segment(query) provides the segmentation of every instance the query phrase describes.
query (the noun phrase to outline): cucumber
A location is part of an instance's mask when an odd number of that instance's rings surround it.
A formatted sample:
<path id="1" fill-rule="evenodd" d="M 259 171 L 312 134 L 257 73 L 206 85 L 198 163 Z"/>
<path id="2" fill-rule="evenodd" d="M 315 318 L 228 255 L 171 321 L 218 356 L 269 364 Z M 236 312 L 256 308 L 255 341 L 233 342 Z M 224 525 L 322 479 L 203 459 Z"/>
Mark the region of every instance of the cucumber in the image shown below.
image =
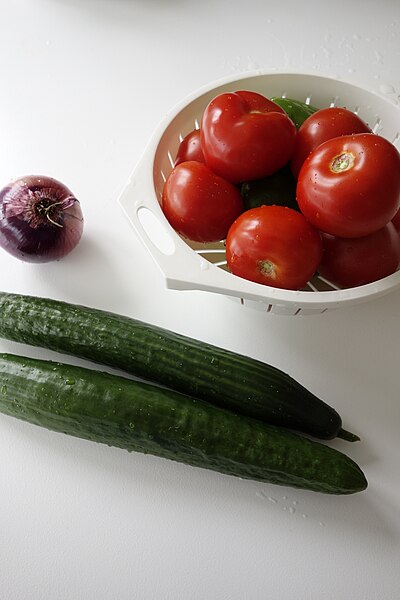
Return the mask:
<path id="1" fill-rule="evenodd" d="M 299 207 L 296 198 L 296 181 L 288 164 L 271 175 L 261 179 L 243 182 L 241 186 L 241 194 L 244 202 L 245 210 L 247 210 L 264 205 L 271 205 L 286 206 L 299 211 Z"/>
<path id="2" fill-rule="evenodd" d="M 365 476 L 355 462 L 339 451 L 281 428 L 270 426 L 161 387 L 81 367 L 12 355 L 0 354 L 0 411 L 4 413 L 52 430 L 136 452 L 148 453 L 161 457 L 243 478 L 334 494 L 350 494 L 364 490 L 368 486 Z"/>
<path id="3" fill-rule="evenodd" d="M 317 108 L 309 104 L 290 98 L 274 97 L 270 99 L 280 106 L 288 115 L 294 123 L 297 129 L 301 128 L 300 127 L 307 118 L 319 110 Z"/>
<path id="4" fill-rule="evenodd" d="M 15 294 L 0 293 L 0 337 L 73 355 L 122 370 L 139 377 L 253 418 L 306 433 L 321 439 L 331 439 L 337 436 L 353 441 L 360 438 L 343 430 L 341 419 L 337 412 L 284 372 L 267 364 L 137 320 L 92 308 L 75 305 L 55 300 Z"/>

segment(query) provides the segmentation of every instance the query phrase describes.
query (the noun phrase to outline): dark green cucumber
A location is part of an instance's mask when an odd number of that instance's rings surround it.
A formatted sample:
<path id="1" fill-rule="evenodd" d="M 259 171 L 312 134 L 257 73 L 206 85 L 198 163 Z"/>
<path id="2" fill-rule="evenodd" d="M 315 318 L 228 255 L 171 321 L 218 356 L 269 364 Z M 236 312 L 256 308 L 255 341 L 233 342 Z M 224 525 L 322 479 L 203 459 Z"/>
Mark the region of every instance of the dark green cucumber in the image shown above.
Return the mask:
<path id="1" fill-rule="evenodd" d="M 122 370 L 139 377 L 231 410 L 266 422 L 300 431 L 322 439 L 331 439 L 338 436 L 351 440 L 359 438 L 342 430 L 341 418 L 335 410 L 314 395 L 298 382 L 280 370 L 264 363 L 169 331 L 137 320 L 103 311 L 49 299 L 0 292 L 0 337 L 73 355 Z"/>
<path id="2" fill-rule="evenodd" d="M 274 97 L 270 99 L 280 106 L 288 115 L 294 123 L 297 129 L 299 129 L 303 122 L 310 116 L 315 113 L 318 109 L 312 105 L 290 98 Z"/>
<path id="3" fill-rule="evenodd" d="M 347 456 L 329 447 L 278 427 L 270 426 L 164 388 L 85 368 L 13 355 L 0 354 L 0 411 L 7 414 L 55 431 L 133 451 L 142 452 L 239 477 L 333 494 L 350 494 L 366 489 L 367 482 L 360 468 Z"/>
<path id="4" fill-rule="evenodd" d="M 295 210 L 299 210 L 298 204 L 296 198 L 296 181 L 288 164 L 271 175 L 264 178 L 241 183 L 241 194 L 244 202 L 245 210 L 247 210 L 264 205 L 271 205 L 286 206 Z"/>

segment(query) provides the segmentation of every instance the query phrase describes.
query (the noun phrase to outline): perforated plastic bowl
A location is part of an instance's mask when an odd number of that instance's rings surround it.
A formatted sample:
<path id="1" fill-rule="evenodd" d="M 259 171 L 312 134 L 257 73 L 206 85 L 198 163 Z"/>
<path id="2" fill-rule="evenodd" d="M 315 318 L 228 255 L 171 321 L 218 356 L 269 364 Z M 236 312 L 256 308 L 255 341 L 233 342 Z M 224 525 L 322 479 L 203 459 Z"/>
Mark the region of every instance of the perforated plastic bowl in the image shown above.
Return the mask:
<path id="1" fill-rule="evenodd" d="M 314 277 L 302 291 L 284 290 L 251 282 L 233 275 L 226 268 L 224 241 L 214 244 L 199 244 L 182 239 L 171 227 L 162 213 L 160 201 L 165 180 L 171 170 L 180 141 L 194 128 L 198 128 L 204 108 L 219 93 L 244 89 L 256 91 L 269 97 L 284 96 L 301 100 L 321 108 L 329 106 L 343 106 L 355 112 L 368 123 L 374 132 L 388 139 L 398 148 L 400 144 L 400 108 L 386 97 L 345 81 L 313 74 L 257 72 L 240 77 L 225 79 L 201 89 L 183 101 L 167 114 L 154 133 L 121 195 L 119 201 L 133 226 L 161 270 L 168 288 L 180 290 L 201 290 L 225 295 L 237 300 L 242 304 L 274 313 L 292 315 L 321 313 L 330 309 L 370 300 L 383 295 L 400 286 L 400 272 L 370 284 L 349 289 L 339 289 L 321 277 Z"/>

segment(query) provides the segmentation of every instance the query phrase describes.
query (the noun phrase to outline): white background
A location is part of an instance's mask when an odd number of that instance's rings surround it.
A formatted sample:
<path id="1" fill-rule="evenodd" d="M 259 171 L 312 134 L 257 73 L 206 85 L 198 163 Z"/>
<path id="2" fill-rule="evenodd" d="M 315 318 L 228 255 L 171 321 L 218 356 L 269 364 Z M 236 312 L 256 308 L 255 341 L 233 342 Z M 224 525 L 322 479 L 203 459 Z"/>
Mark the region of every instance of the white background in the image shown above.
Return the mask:
<path id="1" fill-rule="evenodd" d="M 400 8 L 397 0 L 314 2 L 250 0 L 243 2 L 220 0 L 0 0 L 0 184 L 29 173 L 52 175 L 67 184 L 81 201 L 86 221 L 84 236 L 78 248 L 62 262 L 31 266 L 0 253 L 1 289 L 58 298 L 126 314 L 269 362 L 290 373 L 342 413 L 346 427 L 360 433 L 362 441 L 351 446 L 340 440 L 330 443 L 353 457 L 364 470 L 370 485 L 364 493 L 346 497 L 329 496 L 240 480 L 63 436 L 2 416 L 0 422 L 0 594 L 1 600 L 248 600 L 337 600 L 394 600 L 399 598 L 400 518 L 398 340 L 400 335 L 400 292 L 370 303 L 311 317 L 280 317 L 244 308 L 219 295 L 167 290 L 157 267 L 137 239 L 116 200 L 155 127 L 176 102 L 199 87 L 224 76 L 259 69 L 288 69 L 336 75 L 376 90 L 398 103 L 400 91 Z M 55 358 L 52 353 L 2 341 L 1 350 Z"/>

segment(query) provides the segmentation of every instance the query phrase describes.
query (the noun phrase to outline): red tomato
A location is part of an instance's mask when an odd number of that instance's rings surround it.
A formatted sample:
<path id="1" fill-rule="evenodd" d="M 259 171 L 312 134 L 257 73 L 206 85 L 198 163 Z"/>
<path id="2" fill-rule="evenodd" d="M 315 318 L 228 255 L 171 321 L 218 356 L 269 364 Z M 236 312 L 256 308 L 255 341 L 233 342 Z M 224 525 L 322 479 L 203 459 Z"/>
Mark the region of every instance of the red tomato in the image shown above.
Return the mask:
<path id="1" fill-rule="evenodd" d="M 341 237 L 359 237 L 367 235 L 381 228 L 393 218 L 400 206 L 400 156 L 398 150 L 388 141 L 382 137 L 374 134 L 359 134 L 352 136 L 343 136 L 331 139 L 321 145 L 311 153 L 303 165 L 297 183 L 297 199 L 300 209 L 307 219 L 319 230 Z"/>
<path id="2" fill-rule="evenodd" d="M 307 157 L 317 146 L 326 141 L 335 137 L 360 133 L 369 133 L 372 131 L 365 122 L 354 113 L 344 108 L 331 107 L 319 110 L 306 119 L 300 127 L 297 134 L 295 146 L 293 154 L 291 158 L 290 166 L 295 177 L 299 174 L 301 166 Z"/>
<path id="3" fill-rule="evenodd" d="M 225 239 L 229 227 L 244 209 L 242 198 L 238 189 L 229 182 L 214 174 L 205 164 L 194 161 L 187 161 L 174 168 L 168 177 L 164 186 L 162 198 L 162 209 L 167 219 L 173 228 L 183 236 L 191 240 L 201 242 L 213 242 Z"/>
<path id="4" fill-rule="evenodd" d="M 339 238 L 326 234 L 322 234 L 324 250 L 322 260 L 318 269 L 320 274 L 328 280 L 341 287 L 355 287 L 376 281 L 393 273 L 397 270 L 400 260 L 400 238 L 393 224 L 389 222 L 385 227 L 367 236 L 356 238 Z"/>
<path id="5" fill-rule="evenodd" d="M 185 136 L 179 146 L 174 165 L 175 166 L 183 162 L 192 161 L 205 162 L 203 154 L 201 147 L 200 138 L 200 131 L 196 129 Z"/>
<path id="6" fill-rule="evenodd" d="M 233 93 L 222 93 L 211 101 L 204 111 L 201 127 L 201 144 L 206 163 L 214 172 L 228 180 L 235 183 L 257 179 L 270 175 L 285 165 L 289 160 L 293 151 L 296 133 L 296 127 L 281 107 L 258 93 L 246 91 L 240 91 Z"/>
<path id="7" fill-rule="evenodd" d="M 287 207 L 275 206 L 261 206 L 244 212 L 233 224 L 229 230 L 226 241 L 226 253 L 228 267 L 233 274 L 255 282 L 285 289 L 301 289 L 313 275 L 317 269 L 322 255 L 322 242 L 319 234 L 306 220 L 299 212 Z"/>
<path id="8" fill-rule="evenodd" d="M 399 234 L 400 234 L 400 208 L 392 219 L 392 222 L 396 229 Z"/>

